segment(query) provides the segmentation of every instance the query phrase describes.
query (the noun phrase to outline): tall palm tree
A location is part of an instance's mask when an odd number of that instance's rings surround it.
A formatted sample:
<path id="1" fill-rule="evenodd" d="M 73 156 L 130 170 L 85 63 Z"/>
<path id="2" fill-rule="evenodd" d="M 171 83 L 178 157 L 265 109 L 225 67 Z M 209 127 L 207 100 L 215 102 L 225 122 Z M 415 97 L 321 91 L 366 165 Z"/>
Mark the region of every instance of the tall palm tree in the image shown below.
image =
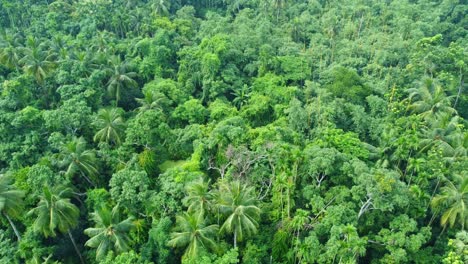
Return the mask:
<path id="1" fill-rule="evenodd" d="M 110 249 L 111 250 L 117 253 L 128 251 L 129 247 L 130 239 L 127 234 L 132 230 L 134 226 L 132 217 L 130 217 L 122 221 L 118 206 L 117 204 L 112 210 L 106 207 L 102 207 L 92 214 L 92 217 L 96 225 L 95 227 L 87 229 L 83 232 L 91 238 L 85 243 L 85 245 L 96 249 L 96 259 L 99 260 L 104 259 Z"/>
<path id="2" fill-rule="evenodd" d="M 206 212 L 210 209 L 213 198 L 212 194 L 209 190 L 209 182 L 206 182 L 201 178 L 191 183 L 186 187 L 187 195 L 185 201 L 188 205 L 188 213 L 197 213 L 204 216 Z"/>
<path id="3" fill-rule="evenodd" d="M 170 1 L 168 0 L 153 0 L 153 2 L 151 5 L 151 7 L 154 13 L 158 15 L 168 15 L 169 13 L 170 5 Z"/>
<path id="4" fill-rule="evenodd" d="M 420 86 L 417 88 L 412 88 L 408 90 L 409 94 L 409 99 L 411 103 L 409 106 L 409 109 L 416 113 L 420 114 L 422 116 L 426 119 L 430 119 L 432 117 L 436 114 L 441 112 L 456 113 L 456 110 L 452 108 L 450 103 L 451 97 L 447 96 L 444 90 L 437 82 L 430 78 L 427 78 L 422 81 Z"/>
<path id="5" fill-rule="evenodd" d="M 19 60 L 20 55 L 19 54 L 18 49 L 12 46 L 8 46 L 0 49 L 0 62 L 4 65 L 9 68 L 18 70 L 19 68 Z"/>
<path id="6" fill-rule="evenodd" d="M 201 249 L 210 250 L 216 250 L 217 248 L 215 241 L 212 238 L 216 236 L 219 228 L 218 225 L 208 225 L 202 215 L 197 215 L 185 213 L 176 217 L 177 226 L 175 230 L 179 231 L 171 234 L 171 240 L 167 243 L 171 246 L 176 247 L 181 247 L 185 248 L 185 252 L 182 258 L 193 258 L 199 255 Z"/>
<path id="7" fill-rule="evenodd" d="M 45 186 L 39 202 L 37 206 L 29 211 L 28 215 L 36 215 L 36 219 L 33 224 L 34 230 L 41 233 L 46 237 L 50 236 L 54 237 L 57 235 L 56 230 L 62 233 L 67 233 L 74 247 L 74 248 L 82 263 L 84 263 L 82 257 L 70 230 L 78 224 L 79 210 L 77 206 L 70 202 L 70 198 L 72 194 L 72 190 L 70 188 L 62 186 L 58 186 L 52 189 L 47 186 Z"/>
<path id="8" fill-rule="evenodd" d="M 20 64 L 23 65 L 23 70 L 28 74 L 34 77 L 38 83 L 42 84 L 44 80 L 51 72 L 55 67 L 56 63 L 55 63 L 53 55 L 47 51 L 42 49 L 40 45 L 33 44 L 34 46 L 30 48 L 24 48 L 23 51 L 24 55 L 19 61 Z"/>
<path id="9" fill-rule="evenodd" d="M 239 180 L 228 183 L 221 183 L 218 191 L 220 199 L 219 204 L 220 209 L 223 214 L 227 215 L 227 218 L 222 226 L 220 231 L 234 234 L 234 247 L 237 247 L 237 242 L 242 241 L 245 235 L 251 235 L 257 233 L 258 224 L 256 219 L 258 219 L 261 211 L 255 204 L 257 201 L 253 188 L 243 184 Z"/>
<path id="10" fill-rule="evenodd" d="M 246 85 L 245 85 L 240 89 L 233 90 L 232 95 L 236 97 L 233 99 L 233 103 L 238 109 L 242 108 L 243 105 L 246 104 L 250 97 L 250 88 Z"/>
<path id="11" fill-rule="evenodd" d="M 97 165 L 97 161 L 94 151 L 86 149 L 86 140 L 82 137 L 74 137 L 71 141 L 66 144 L 62 146 L 60 155 L 61 159 L 60 163 L 61 167 L 66 168 L 65 175 L 71 177 L 79 173 L 90 183 L 94 185 L 92 179 L 96 177 L 98 173 Z"/>
<path id="12" fill-rule="evenodd" d="M 93 59 L 91 50 L 89 48 L 88 50 L 82 51 L 78 51 L 70 52 L 70 54 L 68 60 L 72 61 L 75 66 L 85 77 L 89 77 L 93 71 L 93 70 L 97 68 L 97 65 L 93 63 Z"/>
<path id="13" fill-rule="evenodd" d="M 466 133 L 462 129 L 459 120 L 459 116 L 454 116 L 450 113 L 442 112 L 437 114 L 428 122 L 429 126 L 423 130 L 424 137 L 420 143 L 422 151 L 434 146 L 439 148 L 442 152 L 446 160 L 450 161 L 454 160 L 458 157 L 463 157 L 467 155 L 467 150 L 468 142 L 465 138 Z"/>
<path id="14" fill-rule="evenodd" d="M 15 69 L 18 73 L 19 69 L 19 61 L 21 56 L 20 52 L 21 48 L 21 37 L 18 33 L 14 34 L 13 32 L 6 30 L 2 30 L 0 33 L 0 63 L 11 69 Z"/>
<path id="15" fill-rule="evenodd" d="M 162 110 L 162 105 L 168 101 L 168 100 L 163 93 L 148 90 L 144 92 L 144 98 L 137 98 L 136 101 L 140 104 L 139 111 L 144 111 L 154 109 Z"/>
<path id="16" fill-rule="evenodd" d="M 456 224 L 460 224 L 463 231 L 466 225 L 468 227 L 468 178 L 466 174 L 464 175 L 455 176 L 454 182 L 452 181 L 448 181 L 446 186 L 441 188 L 441 192 L 432 199 L 431 204 L 434 210 L 438 211 L 445 210 L 442 214 L 441 219 L 441 225 L 445 228 L 448 224 L 451 228 Z"/>
<path id="17" fill-rule="evenodd" d="M 137 76 L 136 72 L 129 71 L 130 65 L 128 62 L 124 61 L 122 62 L 118 56 L 113 56 L 109 61 L 110 67 L 106 70 L 110 77 L 108 81 L 107 86 L 108 92 L 116 99 L 115 105 L 117 106 L 120 99 L 122 89 L 129 87 L 133 87 L 137 86 L 137 82 L 133 79 Z"/>
<path id="18" fill-rule="evenodd" d="M 95 127 L 99 129 L 96 133 L 94 137 L 94 141 L 105 142 L 109 144 L 114 143 L 112 144 L 119 145 L 123 142 L 121 138 L 124 132 L 125 128 L 125 124 L 124 120 L 121 115 L 121 111 L 116 108 L 111 108 L 109 109 L 103 109 L 99 110 L 97 117 L 94 123 Z"/>
<path id="19" fill-rule="evenodd" d="M 16 217 L 20 215 L 23 206 L 23 202 L 24 192 L 15 189 L 11 183 L 11 179 L 1 174 L 0 175 L 0 213 L 7 219 L 19 241 L 21 238 L 20 234 L 11 218 L 12 217 Z"/>

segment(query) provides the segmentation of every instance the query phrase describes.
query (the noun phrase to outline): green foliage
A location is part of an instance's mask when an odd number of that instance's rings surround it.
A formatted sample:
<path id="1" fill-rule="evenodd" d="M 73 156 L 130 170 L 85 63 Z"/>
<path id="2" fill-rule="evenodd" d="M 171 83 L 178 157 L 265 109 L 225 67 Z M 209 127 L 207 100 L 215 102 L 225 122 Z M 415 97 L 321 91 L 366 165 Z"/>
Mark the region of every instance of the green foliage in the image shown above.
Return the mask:
<path id="1" fill-rule="evenodd" d="M 38 164 L 29 168 L 27 172 L 25 189 L 27 193 L 28 193 L 33 197 L 37 197 L 42 191 L 43 187 L 48 186 L 46 185 L 54 186 L 66 184 L 68 181 L 58 174 L 53 172 L 48 166 Z"/>
<path id="2" fill-rule="evenodd" d="M 426 242 L 430 235 L 430 227 L 423 227 L 419 229 L 416 222 L 408 217 L 407 215 L 401 215 L 394 218 L 390 223 L 389 229 L 385 228 L 381 230 L 376 238 L 379 241 L 384 243 L 389 253 L 385 254 L 381 261 L 388 263 L 406 261 L 411 261 L 407 258 L 421 249 L 422 245 Z"/>
<path id="3" fill-rule="evenodd" d="M 65 133 L 69 133 L 74 134 L 78 131 L 82 132 L 86 128 L 90 122 L 91 109 L 90 109 L 85 101 L 75 97 L 64 102 L 60 107 L 56 109 L 43 112 L 43 116 L 45 123 L 46 128 L 52 131 L 59 131 Z"/>
<path id="4" fill-rule="evenodd" d="M 203 124 L 208 116 L 208 112 L 198 99 L 190 99 L 179 106 L 174 110 L 173 114 L 173 118 L 182 122 L 187 122 L 190 124 Z"/>
<path id="5" fill-rule="evenodd" d="M 171 254 L 169 247 L 167 244 L 170 239 L 170 230 L 173 223 L 168 217 L 164 217 L 154 222 L 152 227 L 149 232 L 149 236 L 147 244 L 143 247 L 142 252 L 142 257 L 145 259 L 155 259 L 155 263 L 169 263 Z"/>
<path id="6" fill-rule="evenodd" d="M 442 1 L 274 0 L 177 0 L 16 1 L 0 0 L 0 231 L 0 263 L 203 263 L 464 263 L 467 195 L 468 113 L 467 72 L 467 5 L 461 0 Z"/>
<path id="7" fill-rule="evenodd" d="M 125 252 L 121 254 L 116 256 L 111 252 L 107 255 L 105 259 L 99 262 L 101 264 L 147 264 L 151 262 L 149 262 L 141 260 L 140 256 L 133 251 L 128 251 L 130 252 Z"/>
<path id="8" fill-rule="evenodd" d="M 15 246 L 13 242 L 6 236 L 4 230 L 0 231 L 0 261 L 3 263 L 7 264 L 16 263 L 17 261 L 11 256 L 14 256 L 16 251 L 17 251 L 17 246 Z"/>
<path id="9" fill-rule="evenodd" d="M 456 234 L 456 235 L 454 239 L 450 239 L 449 238 L 448 245 L 450 249 L 447 254 L 443 261 L 444 264 L 459 264 L 464 263 L 468 261 L 468 235 L 466 231 L 461 231 Z"/>
<path id="10" fill-rule="evenodd" d="M 333 68 L 330 72 L 325 73 L 324 79 L 327 79 L 326 86 L 327 90 L 331 92 L 333 96 L 339 97 L 351 102 L 356 103 L 361 103 L 371 92 L 369 88 L 365 86 L 359 75 L 355 71 L 342 67 Z"/>
<path id="11" fill-rule="evenodd" d="M 141 208 L 142 204 L 146 201 L 151 193 L 149 190 L 151 183 L 146 172 L 127 168 L 117 172 L 113 174 L 109 182 L 110 190 L 109 192 L 113 200 L 131 211 L 135 211 L 137 208 Z"/>

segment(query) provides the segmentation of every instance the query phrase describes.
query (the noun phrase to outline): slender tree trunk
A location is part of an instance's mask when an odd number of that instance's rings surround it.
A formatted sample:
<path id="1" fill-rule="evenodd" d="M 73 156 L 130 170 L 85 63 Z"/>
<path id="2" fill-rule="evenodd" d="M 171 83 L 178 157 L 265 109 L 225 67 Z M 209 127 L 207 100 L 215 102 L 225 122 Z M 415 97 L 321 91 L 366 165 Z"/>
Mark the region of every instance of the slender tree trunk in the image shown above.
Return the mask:
<path id="1" fill-rule="evenodd" d="M 363 17 L 364 14 L 362 14 L 360 21 L 358 30 L 357 35 L 357 39 L 361 38 L 360 37 L 360 34 L 364 18 Z"/>
<path id="2" fill-rule="evenodd" d="M 290 215 L 290 209 L 291 205 L 290 200 L 290 190 L 288 186 L 287 188 L 287 211 L 288 219 L 291 218 Z"/>
<path id="3" fill-rule="evenodd" d="M 460 95 L 461 95 L 464 84 L 464 80 L 463 75 L 460 67 L 460 82 L 458 91 L 455 102 L 454 103 L 453 108 L 456 108 L 456 106 L 458 102 Z"/>
<path id="4" fill-rule="evenodd" d="M 88 177 L 82 172 L 81 171 L 81 175 L 85 178 L 85 180 L 89 183 L 94 187 L 96 187 L 96 184 Z"/>
<path id="5" fill-rule="evenodd" d="M 72 235 L 70 230 L 68 230 L 68 234 L 71 241 L 77 254 L 79 257 L 81 263 L 84 264 L 84 262 L 80 252 L 78 248 Z"/>
<path id="6" fill-rule="evenodd" d="M 433 199 L 436 193 L 439 186 L 441 179 L 439 175 L 438 180 L 436 186 L 433 191 L 431 197 L 427 206 L 426 211 L 429 209 L 430 205 L 430 203 Z"/>
<path id="7" fill-rule="evenodd" d="M 237 234 L 235 230 L 234 233 L 234 241 L 233 245 L 234 243 L 234 248 L 238 247 L 237 246 Z"/>
<path id="8" fill-rule="evenodd" d="M 12 228 L 19 242 L 21 240 L 21 236 L 15 225 L 9 216 L 5 213 L 4 214 Z"/>

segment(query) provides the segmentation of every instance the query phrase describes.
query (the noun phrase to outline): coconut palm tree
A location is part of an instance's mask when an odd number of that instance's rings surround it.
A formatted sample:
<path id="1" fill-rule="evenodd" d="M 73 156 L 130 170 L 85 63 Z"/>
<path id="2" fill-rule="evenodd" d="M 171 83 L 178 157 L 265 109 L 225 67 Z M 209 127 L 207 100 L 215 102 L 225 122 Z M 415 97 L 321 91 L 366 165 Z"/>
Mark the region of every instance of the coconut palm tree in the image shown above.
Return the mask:
<path id="1" fill-rule="evenodd" d="M 183 258 L 193 258 L 199 255 L 201 250 L 216 250 L 217 247 L 215 242 L 212 238 L 216 236 L 219 228 L 218 225 L 208 225 L 202 215 L 198 214 L 193 214 L 185 213 L 176 217 L 177 226 L 176 229 L 178 231 L 171 234 L 171 240 L 167 243 L 171 246 L 176 247 L 181 247 L 185 248 L 185 252 Z"/>
<path id="2" fill-rule="evenodd" d="M 130 217 L 122 221 L 118 206 L 117 204 L 112 210 L 106 207 L 102 207 L 92 214 L 92 217 L 96 225 L 95 227 L 87 229 L 83 232 L 91 238 L 85 243 L 85 245 L 96 249 L 96 259 L 100 260 L 104 258 L 110 250 L 119 253 L 127 251 L 129 248 L 130 238 L 127 236 L 134 226 L 133 222 L 133 218 Z"/>
<path id="3" fill-rule="evenodd" d="M 243 105 L 246 104 L 250 97 L 250 89 L 247 85 L 243 85 L 241 89 L 235 89 L 231 94 L 236 97 L 233 99 L 233 103 L 238 109 L 242 108 Z"/>
<path id="4" fill-rule="evenodd" d="M 456 175 L 453 181 L 447 181 L 447 185 L 441 188 L 441 192 L 432 199 L 431 205 L 436 212 L 444 210 L 442 214 L 440 223 L 444 228 L 448 225 L 452 228 L 455 224 L 459 224 L 463 230 L 468 224 L 468 175 L 464 174 L 465 175 Z"/>
<path id="5" fill-rule="evenodd" d="M 441 150 L 446 161 L 452 161 L 460 157 L 465 157 L 467 154 L 468 141 L 459 120 L 459 116 L 454 116 L 450 113 L 443 112 L 435 115 L 433 119 L 428 122 L 429 126 L 423 129 L 423 138 L 420 143 L 422 151 L 426 150 L 431 147 L 436 147 Z"/>
<path id="6" fill-rule="evenodd" d="M 79 210 L 77 206 L 70 202 L 70 198 L 72 194 L 72 190 L 70 188 L 63 186 L 58 186 L 52 189 L 47 186 L 45 186 L 39 202 L 37 206 L 28 212 L 28 215 L 36 215 L 36 219 L 33 224 L 34 230 L 37 232 L 41 233 L 46 237 L 50 236 L 54 237 L 57 235 L 56 231 L 63 233 L 68 233 L 70 239 L 82 263 L 84 263 L 82 257 L 70 230 L 78 224 Z"/>
<path id="7" fill-rule="evenodd" d="M 50 74 L 55 67 L 56 63 L 55 63 L 53 54 L 50 53 L 42 48 L 42 45 L 38 45 L 35 41 L 29 41 L 31 47 L 23 48 L 23 53 L 24 55 L 19 61 L 23 68 L 24 72 L 34 77 L 38 83 L 42 84 L 45 78 L 50 75 Z"/>
<path id="8" fill-rule="evenodd" d="M 197 213 L 203 215 L 210 209 L 213 198 L 212 194 L 209 190 L 209 182 L 205 182 L 202 177 L 198 179 L 191 183 L 186 187 L 187 195 L 184 200 L 188 205 L 188 213 Z"/>
<path id="9" fill-rule="evenodd" d="M 121 115 L 121 111 L 116 108 L 112 108 L 108 109 L 103 109 L 99 110 L 97 117 L 94 123 L 95 127 L 99 129 L 96 133 L 94 137 L 94 141 L 105 142 L 109 144 L 113 143 L 116 145 L 120 145 L 122 141 L 121 138 L 124 132 L 125 128 L 125 124 L 123 119 Z"/>
<path id="10" fill-rule="evenodd" d="M 11 179 L 1 174 L 0 175 L 0 212 L 8 221 L 17 237 L 18 241 L 21 240 L 20 234 L 11 218 L 12 217 L 18 217 L 22 211 L 23 203 L 24 192 L 16 189 L 14 187 L 11 183 Z"/>
<path id="11" fill-rule="evenodd" d="M 86 149 L 86 140 L 82 137 L 74 137 L 71 141 L 61 147 L 61 152 L 58 156 L 62 158 L 59 163 L 61 167 L 66 168 L 65 175 L 69 177 L 72 177 L 78 173 L 84 177 L 88 182 L 94 185 L 93 181 L 91 179 L 95 178 L 98 174 L 97 161 L 95 154 L 92 150 Z"/>
<path id="12" fill-rule="evenodd" d="M 451 107 L 451 97 L 447 96 L 444 90 L 437 82 L 430 78 L 425 78 L 417 88 L 412 88 L 408 90 L 409 94 L 409 99 L 411 103 L 408 108 L 415 113 L 419 114 L 427 120 L 432 118 L 436 114 L 442 112 L 452 113 L 456 113 L 456 110 Z"/>
<path id="13" fill-rule="evenodd" d="M 257 232 L 258 224 L 256 219 L 258 219 L 261 211 L 255 204 L 257 201 L 253 188 L 243 184 L 239 180 L 228 183 L 221 183 L 218 191 L 220 200 L 218 205 L 222 213 L 227 216 L 227 218 L 222 226 L 220 231 L 234 234 L 234 247 L 237 247 L 237 242 L 242 241 L 245 236 L 253 235 Z"/>
<path id="14" fill-rule="evenodd" d="M 94 63 L 94 59 L 95 59 L 91 48 L 88 47 L 86 50 L 80 51 L 71 51 L 69 55 L 69 61 L 72 61 L 76 68 L 80 70 L 78 71 L 84 75 L 82 76 L 89 77 L 93 71 L 94 70 L 100 68 L 97 66 L 99 65 Z"/>
<path id="15" fill-rule="evenodd" d="M 122 62 L 118 56 L 113 56 L 109 61 L 110 67 L 106 71 L 110 76 L 110 77 L 107 83 L 107 89 L 109 93 L 115 98 L 115 105 L 117 106 L 121 96 L 122 89 L 129 87 L 133 87 L 137 86 L 137 82 L 133 79 L 138 75 L 135 72 L 129 71 L 130 65 L 128 62 L 124 61 Z"/>
<path id="16" fill-rule="evenodd" d="M 137 98 L 136 101 L 141 105 L 138 109 L 140 112 L 153 109 L 162 110 L 162 105 L 167 104 L 165 101 L 169 101 L 168 100 L 163 93 L 158 92 L 147 90 L 149 91 L 144 91 L 143 96 L 144 94 L 144 98 Z"/>
<path id="17" fill-rule="evenodd" d="M 7 67 L 12 69 L 16 69 L 18 72 L 19 66 L 19 62 L 21 54 L 20 52 L 21 48 L 21 44 L 22 36 L 20 33 L 15 33 L 11 31 L 7 30 L 0 30 L 0 62 Z"/>
<path id="18" fill-rule="evenodd" d="M 168 15 L 169 13 L 170 5 L 170 1 L 168 0 L 153 0 L 152 5 L 151 3 L 151 8 L 155 14 L 160 15 Z"/>
<path id="19" fill-rule="evenodd" d="M 0 63 L 1 63 L 7 67 L 12 69 L 16 69 L 18 72 L 19 66 L 19 60 L 20 55 L 19 54 L 18 49 L 12 46 L 8 46 L 6 47 L 0 48 Z"/>

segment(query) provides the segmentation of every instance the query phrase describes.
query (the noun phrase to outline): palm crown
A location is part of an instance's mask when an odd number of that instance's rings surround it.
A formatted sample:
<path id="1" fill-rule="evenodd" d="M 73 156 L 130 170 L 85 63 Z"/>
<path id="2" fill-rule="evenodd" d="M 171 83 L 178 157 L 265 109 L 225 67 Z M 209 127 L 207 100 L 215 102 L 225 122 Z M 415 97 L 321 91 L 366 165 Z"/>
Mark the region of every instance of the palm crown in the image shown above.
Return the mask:
<path id="1" fill-rule="evenodd" d="M 131 217 L 121 221 L 121 217 L 118 206 L 115 206 L 111 211 L 106 207 L 102 207 L 92 214 L 92 217 L 97 226 L 92 228 L 88 228 L 84 231 L 90 238 L 85 245 L 96 249 L 96 259 L 99 260 L 105 257 L 108 251 L 112 250 L 118 253 L 127 251 L 129 248 L 130 239 L 127 234 L 133 229 L 134 225 Z"/>
<path id="2" fill-rule="evenodd" d="M 17 229 L 10 217 L 15 217 L 19 216 L 23 206 L 23 202 L 24 192 L 15 189 L 11 184 L 11 179 L 5 176 L 0 174 L 0 212 L 6 217 L 14 231 L 19 241 L 21 237 Z"/>
<path id="3" fill-rule="evenodd" d="M 216 236 L 218 229 L 218 225 L 207 225 L 205 220 L 202 215 L 197 215 L 185 213 L 176 217 L 177 225 L 177 231 L 171 234 L 172 239 L 167 243 L 171 246 L 178 247 L 184 247 L 185 248 L 184 258 L 193 258 L 199 255 L 201 249 L 209 249 L 216 250 L 216 245 L 212 237 Z"/>
<path id="4" fill-rule="evenodd" d="M 222 183 L 219 190 L 220 194 L 219 208 L 221 212 L 228 216 L 221 228 L 222 231 L 234 234 L 234 246 L 236 247 L 238 241 L 242 241 L 245 236 L 256 234 L 258 225 L 257 220 L 260 215 L 260 209 L 255 205 L 256 199 L 253 188 L 240 183 L 240 181 L 234 181 L 230 183 Z"/>
<path id="5" fill-rule="evenodd" d="M 445 227 L 448 225 L 452 227 L 456 224 L 460 224 L 463 231 L 466 225 L 468 227 L 468 178 L 465 174 L 460 177 L 455 177 L 456 182 L 448 181 L 447 185 L 441 188 L 441 193 L 435 196 L 431 202 L 431 204 L 435 210 L 444 210 L 441 217 L 441 225 Z"/>
<path id="6" fill-rule="evenodd" d="M 109 109 L 101 109 L 98 114 L 94 125 L 99 129 L 96 133 L 94 137 L 94 141 L 113 143 L 117 145 L 121 144 L 122 140 L 121 138 L 125 128 L 125 124 L 123 119 L 118 109 L 116 108 Z"/>
<path id="7" fill-rule="evenodd" d="M 43 234 L 47 237 L 50 236 L 56 236 L 56 232 L 57 228 L 60 232 L 64 233 L 76 226 L 78 222 L 77 220 L 79 216 L 79 209 L 69 199 L 72 193 L 71 189 L 61 186 L 51 189 L 46 185 L 43 190 L 43 194 L 40 196 L 40 200 L 36 208 L 32 209 L 28 214 L 31 215 L 33 214 L 38 216 L 34 222 L 34 230 Z"/>

